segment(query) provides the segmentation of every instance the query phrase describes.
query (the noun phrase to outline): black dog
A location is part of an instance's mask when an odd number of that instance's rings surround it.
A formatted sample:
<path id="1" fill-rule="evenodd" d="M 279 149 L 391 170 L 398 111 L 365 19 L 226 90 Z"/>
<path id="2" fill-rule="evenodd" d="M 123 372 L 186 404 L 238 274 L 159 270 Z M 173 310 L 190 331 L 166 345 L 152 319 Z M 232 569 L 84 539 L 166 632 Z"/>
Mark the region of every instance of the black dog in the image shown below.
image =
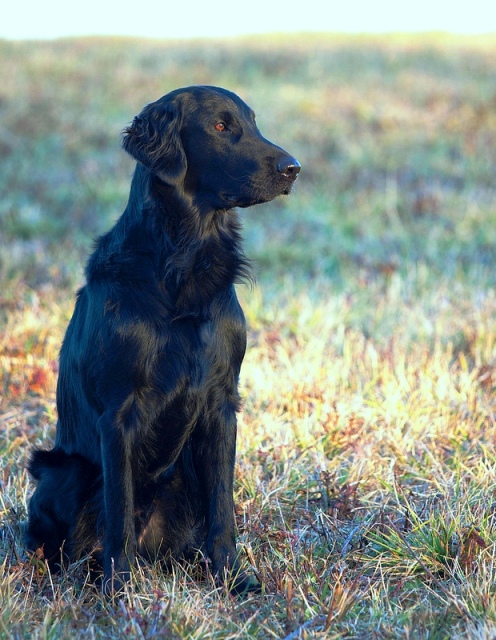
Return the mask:
<path id="1" fill-rule="evenodd" d="M 144 108 L 124 133 L 123 148 L 137 160 L 128 205 L 112 230 L 100 238 L 86 268 L 86 285 L 78 293 L 76 306 L 61 349 L 57 399 L 59 419 L 54 450 L 34 452 L 28 468 L 38 483 L 30 502 L 26 539 L 28 549 L 41 548 L 52 566 L 90 554 L 102 554 L 106 589 L 114 589 L 114 581 L 126 580 L 136 553 L 154 557 L 181 557 L 201 548 L 210 561 L 213 573 L 237 592 L 255 587 L 255 581 L 239 571 L 236 552 L 233 495 L 238 377 L 246 345 L 245 321 L 233 285 L 249 275 L 248 265 L 240 246 L 239 221 L 233 206 L 246 207 L 289 193 L 301 167 L 286 151 L 263 138 L 256 126 L 252 110 L 235 94 L 220 88 L 200 86 L 176 90 Z"/>

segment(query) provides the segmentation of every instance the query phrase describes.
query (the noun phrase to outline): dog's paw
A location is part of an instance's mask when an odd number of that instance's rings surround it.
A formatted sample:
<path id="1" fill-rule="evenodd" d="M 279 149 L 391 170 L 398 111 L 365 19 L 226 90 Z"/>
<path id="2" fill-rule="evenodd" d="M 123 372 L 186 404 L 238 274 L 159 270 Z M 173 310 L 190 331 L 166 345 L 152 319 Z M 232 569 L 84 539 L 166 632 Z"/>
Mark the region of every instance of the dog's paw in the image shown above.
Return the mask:
<path id="1" fill-rule="evenodd" d="M 235 575 L 231 575 L 229 580 L 227 581 L 227 585 L 231 594 L 238 596 L 242 596 L 250 594 L 260 594 L 262 591 L 262 585 L 255 576 L 246 573 L 242 571 L 238 571 Z"/>

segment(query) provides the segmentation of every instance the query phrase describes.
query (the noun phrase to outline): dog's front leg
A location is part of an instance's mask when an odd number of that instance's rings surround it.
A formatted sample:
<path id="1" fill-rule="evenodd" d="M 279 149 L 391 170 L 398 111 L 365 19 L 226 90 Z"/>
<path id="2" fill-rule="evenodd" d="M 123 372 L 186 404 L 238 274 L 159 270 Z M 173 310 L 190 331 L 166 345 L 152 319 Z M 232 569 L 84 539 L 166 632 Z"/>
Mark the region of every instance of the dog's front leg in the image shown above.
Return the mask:
<path id="1" fill-rule="evenodd" d="M 208 452 L 205 457 L 202 472 L 207 498 L 207 520 L 208 524 L 207 547 L 207 553 L 212 562 L 212 567 L 215 574 L 222 575 L 224 569 L 232 567 L 236 560 L 236 552 L 233 489 L 236 440 L 236 417 L 232 415 L 230 420 L 224 422 L 219 430 L 209 441 Z"/>
<path id="2" fill-rule="evenodd" d="M 125 581 L 129 580 L 130 574 L 130 566 L 134 560 L 136 549 L 133 460 L 135 455 L 133 444 L 134 440 L 134 431 L 126 430 L 119 425 L 115 416 L 107 416 L 103 415 L 99 422 L 103 468 L 104 492 L 105 524 L 104 545 L 104 590 L 109 593 L 113 593 Z"/>
<path id="3" fill-rule="evenodd" d="M 202 443 L 197 452 L 201 455 L 196 459 L 196 466 L 203 491 L 203 498 L 206 509 L 207 526 L 206 552 L 212 564 L 212 570 L 217 579 L 227 583 L 232 592 L 239 593 L 260 589 L 258 581 L 240 570 L 236 548 L 233 489 L 237 429 L 235 407 L 229 405 L 224 412 L 219 412 L 218 419 L 203 432 Z"/>

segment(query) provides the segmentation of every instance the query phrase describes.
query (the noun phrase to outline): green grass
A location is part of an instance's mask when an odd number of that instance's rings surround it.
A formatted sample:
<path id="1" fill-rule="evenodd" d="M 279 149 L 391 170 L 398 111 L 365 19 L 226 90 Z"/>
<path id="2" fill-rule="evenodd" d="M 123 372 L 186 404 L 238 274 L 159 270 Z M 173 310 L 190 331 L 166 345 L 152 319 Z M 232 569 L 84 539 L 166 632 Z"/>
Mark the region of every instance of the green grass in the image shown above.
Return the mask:
<path id="1" fill-rule="evenodd" d="M 496 357 L 496 193 L 495 38 L 456 38 L 444 35 L 379 37 L 323 36 L 169 43 L 120 39 L 87 39 L 33 43 L 0 42 L 0 509 L 0 638 L 165 638 L 190 639 L 269 638 L 486 639 L 495 635 Z M 25 556 L 19 535 L 32 487 L 24 467 L 32 444 L 51 445 L 57 419 L 54 399 L 58 352 L 93 236 L 106 230 L 124 208 L 133 164 L 119 148 L 120 131 L 144 105 L 172 89 L 193 83 L 218 84 L 238 92 L 255 110 L 262 133 L 295 154 L 304 167 L 293 196 L 242 212 L 247 253 L 254 261 L 258 285 L 238 290 L 249 325 L 249 349 L 242 370 L 243 411 L 240 415 L 235 491 L 240 546 L 247 564 L 264 581 L 263 595 L 235 600 L 189 566 L 176 566 L 170 574 L 148 563 L 138 567 L 124 596 L 106 601 L 85 579 L 85 566 L 71 567 L 65 575 L 52 576 L 38 559 Z"/>

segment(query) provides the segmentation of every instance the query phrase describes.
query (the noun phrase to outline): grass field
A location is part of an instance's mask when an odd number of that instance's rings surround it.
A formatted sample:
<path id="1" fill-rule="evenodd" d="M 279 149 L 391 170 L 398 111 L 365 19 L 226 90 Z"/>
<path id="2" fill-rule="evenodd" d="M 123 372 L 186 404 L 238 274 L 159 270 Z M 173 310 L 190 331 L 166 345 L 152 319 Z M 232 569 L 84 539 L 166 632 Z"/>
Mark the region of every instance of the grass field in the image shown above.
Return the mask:
<path id="1" fill-rule="evenodd" d="M 409 638 L 490 640 L 496 637 L 496 79 L 496 39 L 437 36 L 350 37 L 323 36 L 179 43 L 114 39 L 0 44 L 0 638 L 137 638 L 210 639 Z M 58 352 L 93 237 L 107 229 L 125 206 L 133 164 L 119 148 L 120 131 L 144 105 L 176 87 L 197 83 L 222 85 L 237 92 L 255 109 L 262 133 L 298 157 L 303 167 L 293 196 L 243 212 L 247 253 L 254 261 L 258 285 L 238 289 L 249 325 L 249 349 L 242 371 L 243 412 L 240 416 L 235 492 L 240 549 L 264 585 L 264 594 L 236 600 L 183 565 L 164 575 L 157 566 L 142 564 L 124 596 L 107 601 L 84 579 L 84 567 L 71 567 L 65 575 L 50 575 L 38 559 L 25 556 L 19 535 L 32 487 L 24 467 L 31 445 L 51 446 L 56 421 L 55 394 Z"/>

